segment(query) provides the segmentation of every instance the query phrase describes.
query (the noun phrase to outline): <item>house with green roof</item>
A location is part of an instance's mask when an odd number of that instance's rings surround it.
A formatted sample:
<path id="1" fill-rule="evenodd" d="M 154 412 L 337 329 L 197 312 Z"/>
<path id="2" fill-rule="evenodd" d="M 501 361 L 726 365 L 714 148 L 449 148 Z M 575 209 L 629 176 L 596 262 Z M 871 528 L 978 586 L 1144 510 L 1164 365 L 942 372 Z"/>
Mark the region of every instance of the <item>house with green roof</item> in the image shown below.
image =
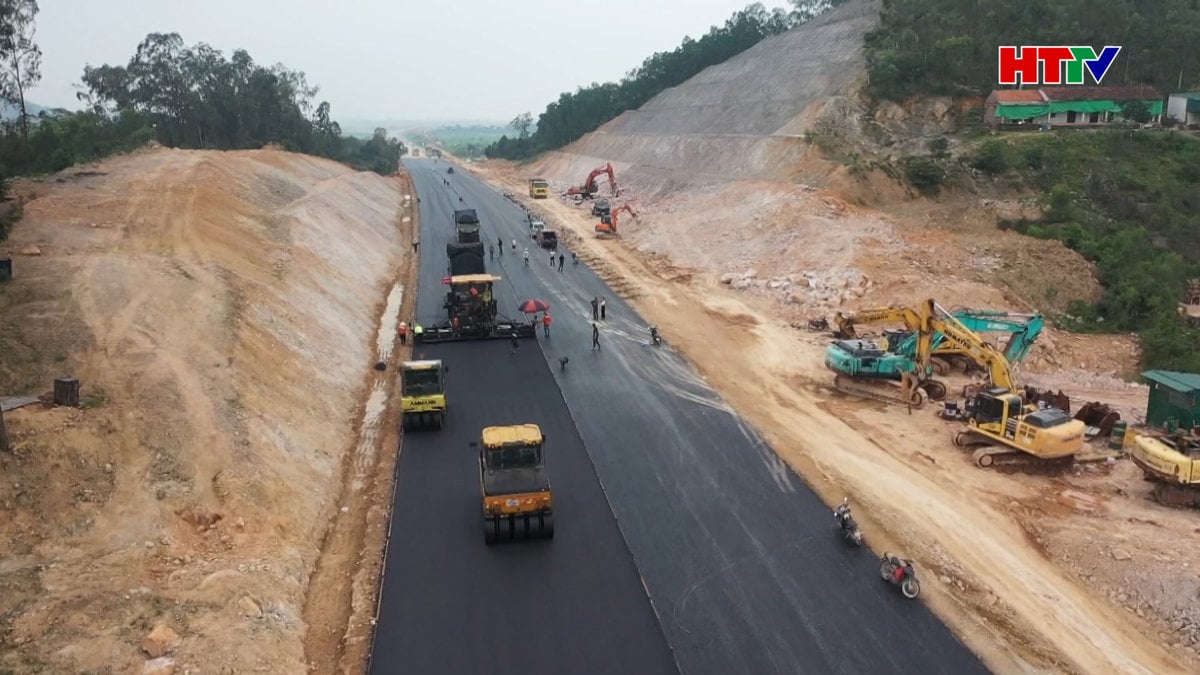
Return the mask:
<path id="1" fill-rule="evenodd" d="M 1196 374 L 1159 370 L 1150 370 L 1142 373 L 1142 377 L 1149 381 L 1150 390 L 1147 407 L 1146 422 L 1150 426 L 1162 428 L 1170 420 L 1175 420 L 1178 428 L 1187 429 L 1200 427 L 1200 375 Z"/>
<path id="2" fill-rule="evenodd" d="M 1116 86 L 1064 86 L 1017 90 L 994 90 L 985 101 L 984 122 L 991 127 L 1015 124 L 1032 124 L 1050 128 L 1102 126 L 1121 120 L 1122 106 L 1131 101 L 1142 101 L 1152 116 L 1151 122 L 1160 122 L 1164 107 L 1161 95 L 1152 88 L 1141 86 L 1124 87 Z"/>
<path id="3" fill-rule="evenodd" d="M 1167 116 L 1185 125 L 1200 124 L 1200 92 L 1170 93 L 1167 103 Z"/>

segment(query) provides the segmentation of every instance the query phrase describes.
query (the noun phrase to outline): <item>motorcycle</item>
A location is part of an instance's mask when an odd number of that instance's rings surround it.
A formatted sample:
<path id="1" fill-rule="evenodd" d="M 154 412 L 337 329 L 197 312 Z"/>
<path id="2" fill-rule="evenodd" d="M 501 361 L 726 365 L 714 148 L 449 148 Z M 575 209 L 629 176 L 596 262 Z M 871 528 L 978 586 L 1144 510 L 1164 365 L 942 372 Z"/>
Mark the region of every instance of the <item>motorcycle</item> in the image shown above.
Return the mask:
<path id="1" fill-rule="evenodd" d="M 843 533 L 843 537 L 857 546 L 861 546 L 863 541 L 862 533 L 852 516 L 848 502 L 848 498 L 844 498 L 843 503 L 836 508 L 833 513 L 837 522 Z"/>
<path id="2" fill-rule="evenodd" d="M 651 326 L 649 330 L 650 330 L 651 341 L 654 346 L 661 346 L 661 339 L 660 335 L 656 326 Z"/>
<path id="3" fill-rule="evenodd" d="M 899 585 L 902 593 L 907 599 L 915 599 L 920 594 L 920 584 L 916 577 L 912 561 L 907 559 L 901 559 L 886 552 L 881 559 L 880 573 L 883 580 L 893 585 Z"/>

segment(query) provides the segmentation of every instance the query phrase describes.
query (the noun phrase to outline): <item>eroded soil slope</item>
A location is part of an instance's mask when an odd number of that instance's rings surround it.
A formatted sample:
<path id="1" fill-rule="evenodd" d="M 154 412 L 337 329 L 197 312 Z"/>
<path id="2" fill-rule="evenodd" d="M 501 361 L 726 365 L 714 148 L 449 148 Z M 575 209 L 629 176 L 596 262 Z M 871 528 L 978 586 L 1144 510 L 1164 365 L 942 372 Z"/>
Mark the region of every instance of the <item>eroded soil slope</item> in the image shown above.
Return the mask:
<path id="1" fill-rule="evenodd" d="M 0 457 L 0 670 L 59 672 L 137 672 L 151 656 L 166 659 L 151 665 L 181 672 L 304 672 L 304 597 L 342 487 L 343 460 L 353 448 L 365 377 L 375 357 L 379 318 L 408 246 L 398 223 L 404 197 L 397 179 L 352 171 L 334 162 L 270 150 L 223 153 L 162 150 L 144 151 L 19 187 L 28 199 L 25 217 L 3 248 L 14 253 L 16 279 L 0 288 L 0 394 L 44 393 L 53 376 L 67 372 L 81 379 L 84 404 L 80 409 L 27 406 L 5 414 L 15 448 Z"/>

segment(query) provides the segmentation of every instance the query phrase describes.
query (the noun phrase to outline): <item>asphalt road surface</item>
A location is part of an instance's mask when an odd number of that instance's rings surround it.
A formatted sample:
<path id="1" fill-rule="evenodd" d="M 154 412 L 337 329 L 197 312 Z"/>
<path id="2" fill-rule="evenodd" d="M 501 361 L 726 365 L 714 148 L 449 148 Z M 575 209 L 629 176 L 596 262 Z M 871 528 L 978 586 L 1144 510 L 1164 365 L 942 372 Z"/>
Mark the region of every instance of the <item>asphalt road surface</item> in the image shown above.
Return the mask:
<path id="1" fill-rule="evenodd" d="M 550 338 L 539 337 L 541 364 L 528 363 L 535 341 L 525 340 L 516 358 L 503 342 L 423 348 L 427 357 L 445 354 L 452 369 L 452 424 L 437 441 L 408 435 L 401 458 L 392 537 L 373 664 L 378 673 L 385 663 L 421 671 L 438 648 L 463 660 L 438 660 L 437 672 L 468 672 L 477 664 L 496 665 L 483 653 L 505 641 L 477 641 L 477 632 L 462 629 L 470 617 L 440 609 L 451 606 L 500 613 L 511 596 L 502 585 L 476 584 L 472 577 L 508 574 L 531 580 L 563 574 L 573 583 L 550 582 L 541 601 L 574 610 L 511 615 L 564 650 L 528 664 L 527 672 L 602 672 L 617 661 L 567 660 L 577 653 L 610 654 L 616 648 L 636 672 L 657 672 L 670 666 L 648 642 L 665 637 L 683 673 L 975 673 L 988 671 L 920 601 L 908 601 L 878 577 L 878 560 L 868 550 L 849 547 L 837 534 L 831 512 L 669 346 L 650 347 L 646 324 L 591 271 L 568 260 L 562 273 L 530 242 L 524 211 L 461 169 L 447 177 L 445 162 L 406 160 L 421 199 L 422 249 L 418 319 L 427 322 L 439 317 L 446 244 L 453 236 L 452 209 L 476 208 L 486 241 L 502 238 L 507 248 L 487 269 L 505 278 L 497 295 L 501 312 L 515 317 L 518 302 L 533 297 L 549 301 L 553 318 Z M 556 499 L 569 498 L 561 479 L 583 487 L 556 517 L 556 540 L 521 553 L 493 553 L 482 545 L 472 469 L 449 467 L 446 450 L 436 455 L 424 446 L 452 446 L 471 434 L 456 425 L 479 426 L 509 409 L 560 431 L 550 431 Z M 591 350 L 591 298 L 605 296 L 609 317 L 601 322 L 601 350 Z M 570 544 L 572 528 L 587 529 L 587 549 L 537 558 L 537 551 Z M 640 575 L 660 626 L 646 627 L 645 600 L 635 603 L 631 575 Z M 445 510 L 451 488 L 464 493 L 463 524 Z M 613 602 L 595 606 L 574 597 L 600 588 Z M 503 566 L 512 556 L 538 560 L 538 569 Z M 573 627 L 587 623 L 609 629 L 582 635 Z M 615 633 L 616 627 L 636 632 L 642 643 Z M 533 651 L 513 648 L 503 652 L 515 658 Z M 613 513 L 625 543 L 614 540 Z M 527 268 L 520 255 L 527 245 L 532 257 Z M 580 569 L 560 570 L 558 564 L 583 564 Z M 561 355 L 571 359 L 565 371 L 558 366 Z M 410 539 L 405 528 L 425 528 Z M 590 464 L 575 458 L 585 448 Z"/>

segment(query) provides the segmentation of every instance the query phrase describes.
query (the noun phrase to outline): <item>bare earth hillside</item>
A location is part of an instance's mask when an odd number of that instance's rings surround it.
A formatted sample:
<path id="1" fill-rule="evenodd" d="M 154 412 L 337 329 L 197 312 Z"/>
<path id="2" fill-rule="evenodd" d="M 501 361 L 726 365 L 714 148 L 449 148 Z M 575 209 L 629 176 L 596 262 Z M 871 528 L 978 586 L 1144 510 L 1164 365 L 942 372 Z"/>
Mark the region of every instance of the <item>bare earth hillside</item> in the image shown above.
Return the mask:
<path id="1" fill-rule="evenodd" d="M 1157 506 L 1138 470 L 1125 460 L 1084 464 L 1054 475 L 979 470 L 950 440 L 956 425 L 939 421 L 929 409 L 907 412 L 834 394 L 822 359 L 828 336 L 795 328 L 835 312 L 936 299 L 942 306 L 1038 311 L 1054 317 L 1075 300 L 1094 300 L 1101 290 L 1089 263 L 1059 244 L 997 230 L 996 220 L 1037 209 L 1030 197 L 947 194 L 935 201 L 919 198 L 883 171 L 853 171 L 797 136 L 834 130 L 851 144 L 871 145 L 872 126 L 919 144 L 954 115 L 954 107 L 940 100 L 867 108 L 855 88 L 863 81 L 861 35 L 872 23 L 872 4 L 856 1 L 706 71 L 562 150 L 523 167 L 498 160 L 474 165 L 477 171 L 567 233 L 567 243 L 629 298 L 647 320 L 660 325 L 670 346 L 690 357 L 713 387 L 770 440 L 776 451 L 832 502 L 846 495 L 862 506 L 872 547 L 912 553 L 934 586 L 928 602 L 999 672 L 1194 672 L 1199 663 L 1200 611 L 1192 600 L 1200 590 L 1196 513 Z M 1147 389 L 1125 381 L 1137 371 L 1138 344 L 1128 335 L 1074 336 L 1051 326 L 1018 371 L 1022 383 L 1065 390 L 1076 409 L 1088 400 L 1110 403 L 1131 423 L 1143 418 Z M 526 179 L 544 176 L 559 194 L 611 160 L 622 192 L 613 205 L 632 204 L 639 217 L 620 217 L 620 240 L 597 240 L 586 202 L 526 199 Z M 969 380 L 950 375 L 951 392 Z"/>
<path id="2" fill-rule="evenodd" d="M 84 404 L 80 409 L 27 406 L 5 414 L 15 449 L 0 456 L 0 669 L 21 672 L 140 672 L 145 661 L 147 672 L 305 672 L 306 607 L 322 595 L 309 582 L 329 561 L 319 557 L 338 506 L 357 503 L 343 488 L 348 458 L 373 468 L 376 452 L 356 449 L 363 426 L 378 425 L 380 410 L 363 409 L 374 360 L 389 356 L 391 328 L 401 291 L 393 291 L 407 250 L 404 186 L 396 179 L 352 171 L 334 162 L 271 150 L 236 152 L 149 150 L 20 186 L 31 202 L 5 249 L 15 252 L 15 279 L 1 288 L 0 394 L 41 394 L 56 374 L 71 373 L 81 380 Z M 326 603 L 329 621 L 349 619 L 349 581 L 338 591 L 346 600 Z M 357 560 L 350 555 L 333 577 L 350 577 Z"/>

